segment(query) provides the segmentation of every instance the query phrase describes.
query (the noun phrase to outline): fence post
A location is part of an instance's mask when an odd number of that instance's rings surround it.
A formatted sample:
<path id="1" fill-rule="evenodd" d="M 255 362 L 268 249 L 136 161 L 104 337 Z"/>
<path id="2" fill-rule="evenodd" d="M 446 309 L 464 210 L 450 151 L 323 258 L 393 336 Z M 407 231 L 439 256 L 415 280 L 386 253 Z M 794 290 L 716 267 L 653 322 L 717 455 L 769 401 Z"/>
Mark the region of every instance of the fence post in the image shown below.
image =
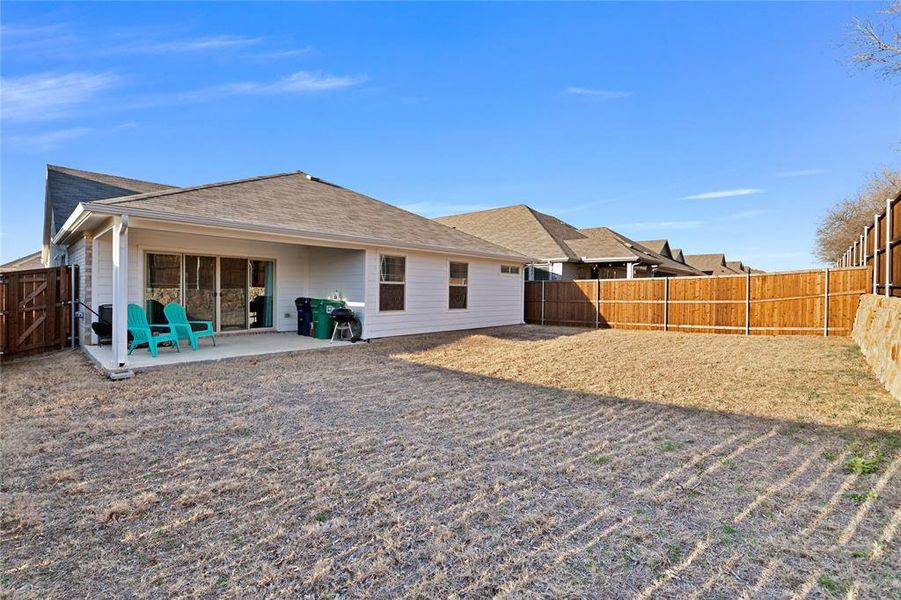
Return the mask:
<path id="1" fill-rule="evenodd" d="M 866 266 L 867 252 L 866 246 L 867 234 L 867 226 L 864 226 L 864 231 L 860 238 L 860 266 Z"/>
<path id="2" fill-rule="evenodd" d="M 600 312 L 600 279 L 595 279 L 596 286 L 596 290 L 594 306 L 595 311 L 596 315 L 595 322 L 595 329 L 599 328 Z"/>
<path id="3" fill-rule="evenodd" d="M 824 268 L 824 307 L 823 330 L 824 337 L 828 337 L 828 326 L 829 304 L 829 268 Z"/>
<path id="4" fill-rule="evenodd" d="M 668 311 L 669 289 L 669 278 L 668 276 L 664 278 L 664 295 L 663 318 L 663 327 L 664 331 L 668 331 Z"/>
<path id="5" fill-rule="evenodd" d="M 885 234 L 885 295 L 891 297 L 894 283 L 892 279 L 892 253 L 891 249 L 892 233 L 892 200 L 889 196 L 886 201 Z"/>
<path id="6" fill-rule="evenodd" d="M 541 324 L 544 325 L 544 279 L 542 279 L 541 282 Z"/>
<path id="7" fill-rule="evenodd" d="M 872 287 L 872 292 L 874 295 L 878 293 L 878 237 L 878 232 L 879 214 L 874 215 L 873 240 L 873 264 Z"/>
<path id="8" fill-rule="evenodd" d="M 746 275 L 745 305 L 745 335 L 750 335 L 750 275 L 749 271 Z"/>

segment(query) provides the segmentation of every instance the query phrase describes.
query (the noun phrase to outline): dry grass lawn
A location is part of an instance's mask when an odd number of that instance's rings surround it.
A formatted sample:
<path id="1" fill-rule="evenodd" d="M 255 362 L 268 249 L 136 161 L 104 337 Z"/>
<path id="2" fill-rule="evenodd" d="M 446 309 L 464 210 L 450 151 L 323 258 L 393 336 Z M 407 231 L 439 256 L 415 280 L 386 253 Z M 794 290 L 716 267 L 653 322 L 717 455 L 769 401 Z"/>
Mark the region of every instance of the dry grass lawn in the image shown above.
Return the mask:
<path id="1" fill-rule="evenodd" d="M 311 597 L 564 596 L 609 597 L 901 597 L 898 529 L 901 524 L 901 409 L 872 377 L 855 347 L 844 339 L 743 337 L 522 327 L 379 341 L 370 345 L 169 368 L 115 383 L 104 379 L 76 352 L 3 366 L 2 479 L 0 486 L 0 593 L 24 597 L 307 596 Z"/>

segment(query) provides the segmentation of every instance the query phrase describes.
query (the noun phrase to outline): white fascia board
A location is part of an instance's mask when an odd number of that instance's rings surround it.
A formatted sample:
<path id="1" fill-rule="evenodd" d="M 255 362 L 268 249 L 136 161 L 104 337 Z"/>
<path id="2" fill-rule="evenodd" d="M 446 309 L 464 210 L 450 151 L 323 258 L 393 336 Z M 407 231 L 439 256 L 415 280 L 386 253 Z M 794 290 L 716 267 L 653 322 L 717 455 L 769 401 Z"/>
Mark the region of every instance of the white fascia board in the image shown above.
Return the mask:
<path id="1" fill-rule="evenodd" d="M 636 262 L 640 260 L 637 256 L 632 256 L 628 257 L 617 257 L 597 258 L 581 257 L 582 262 L 588 263 L 611 262 Z"/>
<path id="2" fill-rule="evenodd" d="M 62 239 L 62 233 L 74 229 L 82 222 L 76 216 L 96 214 L 107 215 L 127 215 L 156 220 L 261 233 L 267 233 L 292 237 L 300 237 L 324 242 L 337 241 L 362 244 L 369 246 L 436 252 L 460 256 L 467 256 L 506 261 L 521 265 L 528 264 L 529 259 L 521 255 L 474 251 L 422 244 L 399 244 L 384 239 L 332 234 L 272 226 L 244 224 L 204 217 L 179 215 L 139 208 L 87 203 L 79 205 L 58 233 L 57 238 Z"/>

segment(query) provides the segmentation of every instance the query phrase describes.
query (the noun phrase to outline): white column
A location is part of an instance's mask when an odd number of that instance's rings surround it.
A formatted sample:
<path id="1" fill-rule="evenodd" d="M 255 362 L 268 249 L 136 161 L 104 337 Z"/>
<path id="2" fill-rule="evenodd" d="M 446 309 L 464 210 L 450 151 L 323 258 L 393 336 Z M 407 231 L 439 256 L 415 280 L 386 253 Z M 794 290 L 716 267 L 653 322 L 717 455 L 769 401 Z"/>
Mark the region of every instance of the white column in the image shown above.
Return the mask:
<path id="1" fill-rule="evenodd" d="M 128 298 L 127 294 L 128 280 L 128 216 L 115 217 L 112 232 L 112 237 L 113 329 L 111 368 L 116 369 L 127 365 L 127 310 Z"/>
<path id="2" fill-rule="evenodd" d="M 630 262 L 626 264 L 627 272 L 626 278 L 629 279 L 633 279 L 634 277 L 634 270 L 635 264 L 634 262 Z"/>

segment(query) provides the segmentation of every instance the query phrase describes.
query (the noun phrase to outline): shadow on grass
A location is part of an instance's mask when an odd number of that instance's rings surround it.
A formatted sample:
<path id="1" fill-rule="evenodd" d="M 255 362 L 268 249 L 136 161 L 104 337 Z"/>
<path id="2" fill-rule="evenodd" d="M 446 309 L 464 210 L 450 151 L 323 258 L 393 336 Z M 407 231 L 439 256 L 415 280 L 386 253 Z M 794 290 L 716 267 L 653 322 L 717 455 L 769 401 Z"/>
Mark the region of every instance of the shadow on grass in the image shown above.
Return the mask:
<path id="1" fill-rule="evenodd" d="M 605 396 L 463 372 L 393 358 L 391 353 L 433 347 L 471 334 L 394 341 L 348 350 L 303 352 L 165 369 L 115 383 L 96 376 L 72 353 L 51 372 L 34 363 L 4 372 L 3 397 L 15 399 L 5 417 L 4 493 L 12 500 L 2 533 L 5 585 L 12 592 L 38 588 L 47 592 L 178 595 L 288 593 L 361 596 L 592 596 L 780 596 L 845 590 L 872 597 L 891 584 L 897 566 L 891 550 L 899 520 L 897 436 L 868 430 L 814 425 Z"/>

